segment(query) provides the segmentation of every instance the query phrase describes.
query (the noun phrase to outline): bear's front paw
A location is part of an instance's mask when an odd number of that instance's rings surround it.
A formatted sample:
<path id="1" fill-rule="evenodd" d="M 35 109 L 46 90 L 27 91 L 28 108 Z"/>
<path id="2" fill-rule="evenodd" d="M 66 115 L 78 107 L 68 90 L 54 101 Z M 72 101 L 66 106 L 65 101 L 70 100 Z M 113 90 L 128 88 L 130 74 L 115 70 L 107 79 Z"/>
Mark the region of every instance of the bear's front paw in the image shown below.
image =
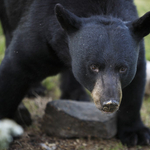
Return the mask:
<path id="1" fill-rule="evenodd" d="M 150 130 L 148 128 L 144 127 L 136 131 L 121 131 L 121 133 L 118 133 L 118 136 L 121 141 L 123 144 L 128 146 L 129 147 L 137 145 L 150 145 Z"/>

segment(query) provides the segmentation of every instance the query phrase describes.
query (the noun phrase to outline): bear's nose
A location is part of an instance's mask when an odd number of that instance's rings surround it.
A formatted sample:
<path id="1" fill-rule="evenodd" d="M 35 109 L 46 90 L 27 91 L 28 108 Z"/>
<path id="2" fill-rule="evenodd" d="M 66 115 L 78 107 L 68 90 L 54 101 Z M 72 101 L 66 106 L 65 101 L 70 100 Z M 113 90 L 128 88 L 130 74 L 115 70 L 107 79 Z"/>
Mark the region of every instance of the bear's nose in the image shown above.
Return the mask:
<path id="1" fill-rule="evenodd" d="M 103 111 L 108 112 L 113 112 L 118 109 L 119 105 L 119 102 L 116 100 L 109 100 L 105 102 L 103 102 L 102 109 Z"/>

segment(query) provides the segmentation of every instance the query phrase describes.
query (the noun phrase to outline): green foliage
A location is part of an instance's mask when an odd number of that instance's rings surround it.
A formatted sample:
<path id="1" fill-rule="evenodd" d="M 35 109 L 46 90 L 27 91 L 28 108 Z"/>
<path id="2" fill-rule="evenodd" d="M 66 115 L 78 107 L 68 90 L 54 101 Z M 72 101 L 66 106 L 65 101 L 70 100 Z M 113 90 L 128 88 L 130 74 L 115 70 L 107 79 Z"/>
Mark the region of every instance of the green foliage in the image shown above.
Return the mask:
<path id="1" fill-rule="evenodd" d="M 118 142 L 115 147 L 108 149 L 111 150 L 124 150 L 122 149 L 126 150 L 126 146 L 123 146 L 121 142 Z"/>
<path id="2" fill-rule="evenodd" d="M 0 23 L 0 64 L 4 56 L 5 48 L 5 37 L 4 39 L 2 28 Z"/>
<path id="3" fill-rule="evenodd" d="M 150 98 L 146 99 L 144 99 L 143 104 L 141 111 L 141 113 L 142 119 L 146 126 L 148 126 L 150 129 L 150 114 L 149 116 L 150 112 L 150 108 L 149 110 L 150 106 Z"/>
<path id="4" fill-rule="evenodd" d="M 52 91 L 50 93 L 52 98 L 54 99 L 58 99 L 60 96 L 59 81 L 59 75 L 52 77 L 50 77 L 46 78 L 42 83 L 47 89 L 48 91 Z"/>
<path id="5" fill-rule="evenodd" d="M 3 33 L 1 24 L 0 23 L 0 37 Z"/>
<path id="6" fill-rule="evenodd" d="M 77 150 L 85 150 L 85 147 L 84 146 L 80 146 Z"/>
<path id="7" fill-rule="evenodd" d="M 59 83 L 58 82 L 59 76 L 55 76 L 57 77 L 49 77 L 45 80 L 42 82 L 45 87 L 47 87 L 48 90 L 53 90 L 56 86 L 57 84 L 57 87 Z M 49 84 L 50 83 L 52 84 Z"/>
<path id="8" fill-rule="evenodd" d="M 135 4 L 137 7 L 139 15 L 140 16 L 144 15 L 146 12 L 150 11 L 150 1 L 148 0 L 135 0 Z M 146 38 L 145 36 L 145 41 L 146 55 L 147 60 L 150 60 L 150 36 L 149 34 Z"/>

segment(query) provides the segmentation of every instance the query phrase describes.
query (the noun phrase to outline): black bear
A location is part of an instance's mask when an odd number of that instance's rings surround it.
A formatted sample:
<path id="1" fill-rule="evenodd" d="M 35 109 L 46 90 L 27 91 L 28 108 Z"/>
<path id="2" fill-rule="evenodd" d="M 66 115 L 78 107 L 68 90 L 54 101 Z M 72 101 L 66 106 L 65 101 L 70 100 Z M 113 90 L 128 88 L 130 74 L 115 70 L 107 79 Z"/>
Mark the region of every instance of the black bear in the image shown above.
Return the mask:
<path id="1" fill-rule="evenodd" d="M 150 33 L 150 11 L 138 19 L 137 11 L 132 0 L 54 0 L 17 0 L 13 1 L 5 0 L 1 0 L 0 5 L 0 17 L 6 38 L 7 49 L 3 60 L 0 67 L 0 118 L 12 118 L 19 104 L 30 87 L 37 83 L 41 82 L 45 77 L 63 73 L 63 83 L 61 87 L 63 89 L 62 98 L 68 98 L 88 101 L 89 99 L 83 87 L 87 88 L 91 93 L 96 107 L 105 112 L 110 113 L 114 112 L 118 110 L 118 137 L 123 143 L 129 146 L 140 144 L 150 144 L 150 130 L 141 122 L 140 112 L 145 84 L 145 59 L 144 46 L 142 38 Z"/>

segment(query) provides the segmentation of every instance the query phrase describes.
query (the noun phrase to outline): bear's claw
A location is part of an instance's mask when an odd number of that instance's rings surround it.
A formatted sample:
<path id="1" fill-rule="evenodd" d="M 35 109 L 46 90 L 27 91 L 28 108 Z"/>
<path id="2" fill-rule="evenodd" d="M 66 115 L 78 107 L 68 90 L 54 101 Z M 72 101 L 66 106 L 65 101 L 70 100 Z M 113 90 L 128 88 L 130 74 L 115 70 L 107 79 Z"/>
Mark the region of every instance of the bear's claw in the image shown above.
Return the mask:
<path id="1" fill-rule="evenodd" d="M 129 147 L 137 145 L 150 145 L 150 130 L 148 128 L 144 127 L 142 129 L 135 131 L 131 132 L 127 132 L 127 131 L 122 134 L 123 135 L 119 137 L 121 141 L 123 144 L 128 146 Z"/>

